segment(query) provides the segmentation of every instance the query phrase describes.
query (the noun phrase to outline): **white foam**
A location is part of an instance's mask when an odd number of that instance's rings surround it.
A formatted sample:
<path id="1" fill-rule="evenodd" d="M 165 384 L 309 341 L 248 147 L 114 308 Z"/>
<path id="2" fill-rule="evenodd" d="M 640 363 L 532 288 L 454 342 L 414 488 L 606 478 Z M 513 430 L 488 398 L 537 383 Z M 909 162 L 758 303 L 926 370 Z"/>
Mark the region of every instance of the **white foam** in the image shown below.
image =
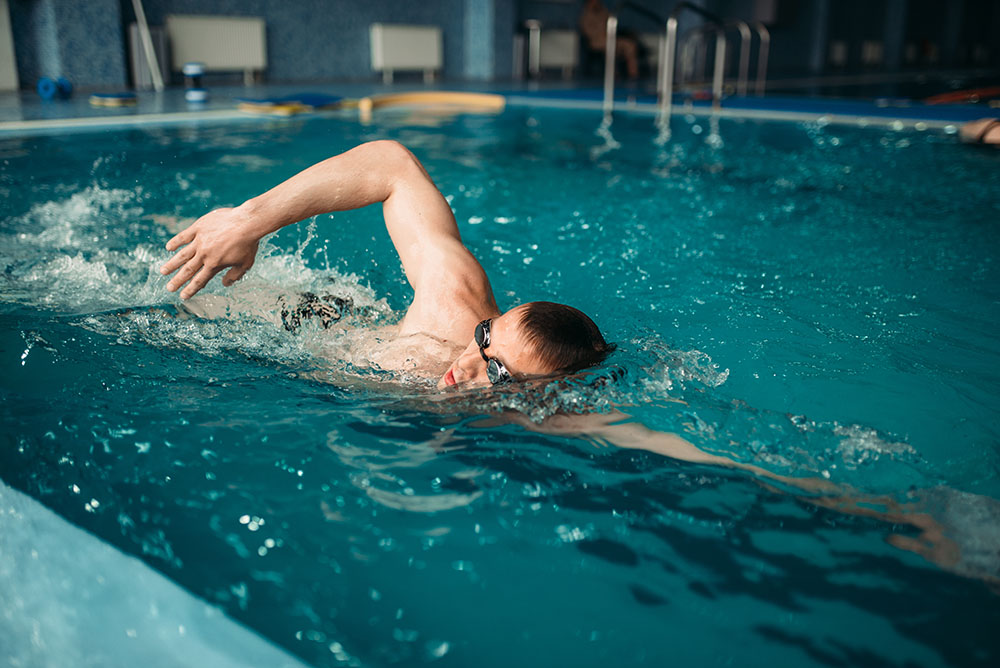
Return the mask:
<path id="1" fill-rule="evenodd" d="M 843 426 L 838 424 L 833 430 L 836 435 L 843 438 L 837 447 L 837 452 L 843 462 L 850 470 L 877 461 L 884 456 L 893 459 L 909 460 L 917 457 L 916 449 L 904 442 L 894 442 L 883 439 L 874 430 L 856 425 Z"/>

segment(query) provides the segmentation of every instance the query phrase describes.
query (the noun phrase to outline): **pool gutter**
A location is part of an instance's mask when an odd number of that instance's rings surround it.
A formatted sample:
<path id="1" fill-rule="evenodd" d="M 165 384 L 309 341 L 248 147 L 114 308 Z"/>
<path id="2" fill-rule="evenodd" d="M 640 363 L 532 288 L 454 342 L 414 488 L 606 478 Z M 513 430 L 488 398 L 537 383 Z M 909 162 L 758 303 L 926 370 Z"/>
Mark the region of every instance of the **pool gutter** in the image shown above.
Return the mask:
<path id="1" fill-rule="evenodd" d="M 679 96 L 674 106 L 674 115 L 714 116 L 722 118 L 839 124 L 861 127 L 883 127 L 895 130 L 912 129 L 920 130 L 935 129 L 954 132 L 962 123 L 980 118 L 1000 116 L 1000 109 L 971 105 L 928 105 L 900 99 L 868 101 L 783 97 L 731 97 L 724 100 L 720 109 L 713 108 L 708 102 Z M 72 117 L 0 121 L 0 136 L 51 132 L 96 130 L 112 128 L 209 122 L 281 122 L 287 119 L 266 115 L 251 115 L 234 108 L 145 112 L 140 108 L 130 112 L 91 116 L 92 110 L 76 110 L 80 115 Z M 602 112 L 602 101 L 598 93 L 588 89 L 570 90 L 512 91 L 505 95 L 508 106 L 577 110 Z M 652 96 L 622 94 L 616 102 L 616 113 L 631 113 L 654 116 L 660 109 Z M 296 119 L 317 115 L 345 116 L 345 110 L 291 116 Z"/>

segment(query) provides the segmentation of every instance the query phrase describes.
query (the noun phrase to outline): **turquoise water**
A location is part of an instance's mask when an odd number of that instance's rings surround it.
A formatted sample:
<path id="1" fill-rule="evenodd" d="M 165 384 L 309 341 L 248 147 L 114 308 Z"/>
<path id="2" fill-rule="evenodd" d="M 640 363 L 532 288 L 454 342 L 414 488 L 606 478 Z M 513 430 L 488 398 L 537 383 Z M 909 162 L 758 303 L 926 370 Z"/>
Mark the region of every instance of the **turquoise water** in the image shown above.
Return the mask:
<path id="1" fill-rule="evenodd" d="M 601 665 L 994 665 L 998 657 L 1000 547 L 1000 279 L 999 267 L 1000 154 L 963 147 L 947 134 L 677 117 L 666 141 L 646 117 L 619 116 L 609 131 L 593 113 L 512 109 L 497 117 L 383 114 L 369 127 L 344 118 L 0 139 L 2 299 L 0 306 L 1 478 L 312 665 Z M 502 308 L 537 299 L 564 301 L 588 311 L 620 350 L 594 375 L 542 389 L 444 393 L 373 368 L 355 353 L 353 334 L 400 317 L 410 294 L 376 208 L 319 218 L 271 237 L 250 277 L 231 290 L 209 290 L 233 300 L 229 319 L 187 317 L 157 271 L 176 222 L 246 199 L 324 157 L 376 137 L 399 139 L 417 153 L 453 207 L 465 241 L 485 266 Z M 485 417 L 513 409 L 538 420 L 557 411 L 619 407 L 652 429 L 680 434 L 700 448 L 780 474 L 831 480 L 859 497 L 912 504 L 910 514 L 884 519 L 826 508 L 795 488 L 726 468 L 678 462 L 650 452 L 537 433 Z M 265 317 L 276 295 L 305 291 L 349 296 L 365 310 L 344 334 L 309 326 L 293 337 Z M 927 516 L 940 528 L 933 560 L 899 547 Z"/>

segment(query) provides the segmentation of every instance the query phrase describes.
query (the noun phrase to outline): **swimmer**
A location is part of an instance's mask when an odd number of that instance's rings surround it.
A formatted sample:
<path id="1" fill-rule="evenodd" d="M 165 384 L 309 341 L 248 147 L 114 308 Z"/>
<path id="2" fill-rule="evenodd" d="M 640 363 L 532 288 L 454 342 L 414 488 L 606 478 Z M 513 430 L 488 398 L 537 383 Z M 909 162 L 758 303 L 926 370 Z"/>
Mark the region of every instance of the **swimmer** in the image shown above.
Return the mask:
<path id="1" fill-rule="evenodd" d="M 528 303 L 501 313 L 484 268 L 462 242 L 452 210 L 417 158 L 398 142 L 382 140 L 366 143 L 308 168 L 270 190 L 234 208 L 217 209 L 201 217 L 167 242 L 167 250 L 177 252 L 160 268 L 163 275 L 175 274 L 166 287 L 186 300 L 198 293 L 216 274 L 228 269 L 221 282 L 230 287 L 253 266 L 261 238 L 284 227 L 319 214 L 350 210 L 381 202 L 385 224 L 414 295 L 405 315 L 379 354 L 379 365 L 386 370 L 420 371 L 439 379 L 439 387 L 454 386 L 473 387 L 571 373 L 600 363 L 612 349 L 590 317 L 572 307 L 545 301 Z"/>
<path id="2" fill-rule="evenodd" d="M 1000 119 L 994 118 L 985 118 L 963 124 L 959 129 L 959 135 L 963 142 L 978 145 L 1000 147 Z"/>
<path id="3" fill-rule="evenodd" d="M 231 286 L 253 266 L 261 238 L 278 229 L 318 214 L 354 209 L 381 202 L 385 224 L 415 295 L 402 320 L 373 357 L 382 368 L 412 370 L 414 361 L 443 387 L 455 385 L 472 388 L 574 372 L 601 362 L 612 349 L 590 318 L 573 307 L 547 302 L 532 302 L 501 313 L 483 267 L 462 243 L 453 212 L 415 156 L 396 141 L 374 141 L 318 163 L 239 207 L 213 210 L 170 239 L 166 249 L 176 252 L 160 269 L 165 276 L 177 272 L 166 286 L 186 300 L 196 295 L 216 275 L 227 269 L 222 285 Z M 946 569 L 980 579 L 1000 589 L 998 563 L 972 564 L 962 553 L 976 554 L 953 541 L 950 524 L 944 526 L 918 503 L 907 504 L 888 497 L 869 496 L 821 478 L 783 476 L 730 456 L 706 452 L 677 435 L 650 429 L 616 410 L 605 413 L 554 414 L 539 424 L 520 414 L 509 412 L 493 419 L 522 424 L 528 430 L 582 438 L 595 443 L 642 449 L 681 461 L 744 471 L 766 485 L 784 485 L 808 503 L 845 513 L 876 518 L 892 526 L 909 525 L 920 532 L 916 538 L 894 534 L 893 545 L 919 554 Z M 306 293 L 296 304 L 279 300 L 282 327 L 295 331 L 303 318 L 317 318 L 324 327 L 332 325 L 354 306 L 346 300 Z M 984 498 L 980 514 L 1000 517 L 1000 504 Z M 952 490 L 938 489 L 933 494 L 967 502 Z"/>

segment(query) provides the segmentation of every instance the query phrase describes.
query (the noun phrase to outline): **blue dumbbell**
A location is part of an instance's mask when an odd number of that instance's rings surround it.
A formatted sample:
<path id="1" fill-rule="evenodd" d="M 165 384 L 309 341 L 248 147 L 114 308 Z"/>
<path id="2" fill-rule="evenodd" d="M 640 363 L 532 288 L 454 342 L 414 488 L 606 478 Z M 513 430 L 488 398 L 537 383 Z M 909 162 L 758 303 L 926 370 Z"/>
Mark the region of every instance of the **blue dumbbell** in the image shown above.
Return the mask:
<path id="1" fill-rule="evenodd" d="M 64 77 L 60 77 L 55 80 L 48 77 L 43 77 L 38 80 L 37 91 L 41 98 L 48 101 L 54 99 L 57 95 L 62 99 L 68 99 L 72 94 L 73 87 L 70 81 Z"/>
<path id="2" fill-rule="evenodd" d="M 43 100 L 52 100 L 58 92 L 58 86 L 53 79 L 47 77 L 43 77 L 38 80 L 37 89 L 38 93 Z"/>
<path id="3" fill-rule="evenodd" d="M 64 77 L 59 77 L 56 81 L 59 97 L 63 99 L 67 99 L 71 97 L 73 89 L 72 83 Z"/>

